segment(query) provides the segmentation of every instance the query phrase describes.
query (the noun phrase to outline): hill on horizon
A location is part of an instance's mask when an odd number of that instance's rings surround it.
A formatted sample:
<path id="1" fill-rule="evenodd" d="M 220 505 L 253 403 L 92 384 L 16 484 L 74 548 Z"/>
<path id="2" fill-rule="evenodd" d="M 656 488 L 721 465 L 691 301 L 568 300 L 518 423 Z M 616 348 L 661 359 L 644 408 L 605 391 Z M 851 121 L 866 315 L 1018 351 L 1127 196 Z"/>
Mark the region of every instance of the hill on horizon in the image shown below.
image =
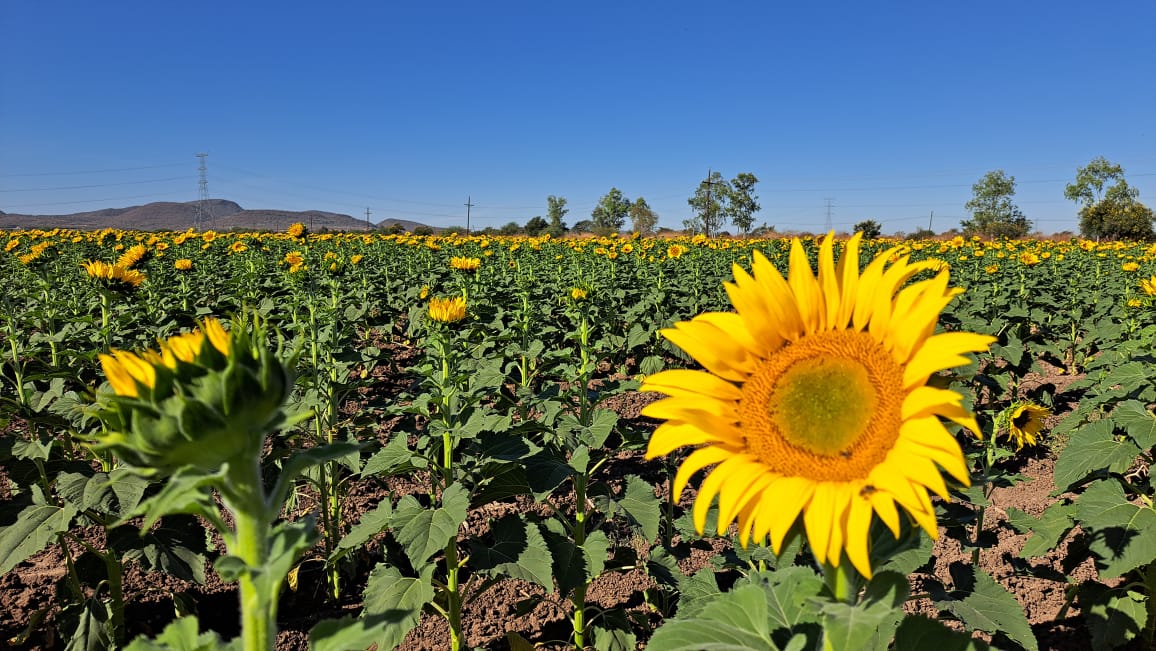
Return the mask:
<path id="1" fill-rule="evenodd" d="M 148 231 L 182 231 L 195 226 L 199 201 L 185 202 L 155 202 L 137 206 L 58 215 L 37 215 L 0 213 L 0 229 L 46 229 L 61 228 L 81 230 L 98 230 L 106 228 Z M 301 222 L 315 232 L 322 230 L 347 231 L 365 231 L 384 228 L 396 223 L 409 232 L 424 225 L 417 222 L 391 218 L 372 225 L 348 215 L 316 210 L 296 211 L 269 209 L 245 209 L 235 202 L 223 199 L 212 199 L 207 203 L 212 218 L 206 218 L 200 226 L 200 230 L 252 230 L 274 232 L 287 230 L 292 223 Z"/>

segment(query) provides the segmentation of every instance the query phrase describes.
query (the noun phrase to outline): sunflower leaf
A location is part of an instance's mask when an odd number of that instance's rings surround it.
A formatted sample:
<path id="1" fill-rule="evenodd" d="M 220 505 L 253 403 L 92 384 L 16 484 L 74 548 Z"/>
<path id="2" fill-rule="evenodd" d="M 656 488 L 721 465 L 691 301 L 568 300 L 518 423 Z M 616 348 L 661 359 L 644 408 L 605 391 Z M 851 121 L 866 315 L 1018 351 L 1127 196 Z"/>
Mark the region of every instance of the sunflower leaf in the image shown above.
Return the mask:
<path id="1" fill-rule="evenodd" d="M 974 639 L 966 633 L 950 630 L 941 623 L 922 616 L 914 615 L 905 618 L 898 628 L 895 635 L 895 649 L 935 649 L 939 651 L 987 651 L 990 647 L 980 640 Z"/>
<path id="2" fill-rule="evenodd" d="M 548 590 L 553 589 L 550 552 L 538 527 L 528 524 L 521 515 L 509 514 L 494 522 L 491 528 L 494 541 L 485 545 L 475 541 L 471 542 L 471 564 L 480 572 L 497 576 L 506 576 L 533 582 Z"/>
<path id="3" fill-rule="evenodd" d="M 1002 633 L 1028 651 L 1037 651 L 1038 645 L 1022 607 L 1012 594 L 985 572 L 973 567 L 974 581 L 971 592 L 959 595 L 952 599 L 935 601 L 935 605 L 941 609 L 949 611 L 959 617 L 968 628 L 994 634 Z"/>
<path id="4" fill-rule="evenodd" d="M 737 651 L 751 649 L 779 649 L 771 637 L 772 629 L 765 592 L 758 585 L 748 584 L 736 588 L 715 598 L 691 619 L 676 618 L 665 623 L 656 630 L 647 647 L 649 651 Z"/>
<path id="5" fill-rule="evenodd" d="M 1055 548 L 1059 542 L 1074 526 L 1073 516 L 1075 511 L 1075 506 L 1071 504 L 1055 503 L 1048 507 L 1038 519 L 1018 509 L 1012 508 L 1007 509 L 1008 521 L 1018 532 L 1031 534 L 1020 553 L 1020 557 L 1027 559 L 1043 555 Z"/>
<path id="6" fill-rule="evenodd" d="M 1076 513 L 1081 525 L 1092 536 L 1088 547 L 1096 557 L 1101 578 L 1114 578 L 1149 563 L 1156 557 L 1156 512 L 1151 507 L 1130 503 L 1119 483 L 1113 480 L 1097 482 L 1089 486 L 1076 503 Z"/>
<path id="7" fill-rule="evenodd" d="M 1068 445 L 1060 455 L 1056 463 L 1054 473 L 1054 481 L 1058 491 L 1063 491 L 1080 482 L 1090 475 L 1100 470 L 1107 469 L 1112 472 L 1124 472 L 1142 451 L 1129 439 L 1119 439 L 1115 437 L 1112 419 L 1103 419 L 1092 423 L 1074 432 Z"/>
<path id="8" fill-rule="evenodd" d="M 642 531 L 643 535 L 648 542 L 657 538 L 661 519 L 661 503 L 654 493 L 654 488 L 636 475 L 631 475 L 626 478 L 627 484 L 622 497 L 615 502 L 626 514 L 629 520 Z"/>
<path id="9" fill-rule="evenodd" d="M 1135 400 L 1129 400 L 1119 404 L 1112 414 L 1112 420 L 1127 430 L 1129 437 L 1133 439 L 1142 450 L 1149 450 L 1156 445 L 1156 414 L 1146 409 L 1143 403 Z"/>

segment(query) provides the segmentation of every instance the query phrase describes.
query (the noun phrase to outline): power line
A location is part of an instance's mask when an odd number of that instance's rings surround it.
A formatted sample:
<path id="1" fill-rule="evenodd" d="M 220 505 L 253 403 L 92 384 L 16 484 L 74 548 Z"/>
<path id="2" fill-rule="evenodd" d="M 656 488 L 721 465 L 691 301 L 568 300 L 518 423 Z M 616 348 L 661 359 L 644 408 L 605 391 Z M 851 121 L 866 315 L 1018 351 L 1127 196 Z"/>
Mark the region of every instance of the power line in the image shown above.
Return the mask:
<path id="1" fill-rule="evenodd" d="M 157 183 L 181 180 L 187 179 L 186 175 L 185 176 L 169 177 L 164 178 L 122 182 L 71 186 L 61 186 L 28 188 L 6 189 L 0 189 L 0 192 L 27 192 L 87 189 L 140 184 Z"/>
<path id="2" fill-rule="evenodd" d="M 111 168 L 92 170 L 57 172 L 24 173 L 10 174 L 0 174 L 0 178 L 31 177 L 54 176 L 61 176 L 104 173 L 113 172 L 133 171 L 166 168 L 171 167 L 184 166 L 186 163 L 167 163 L 147 166 L 116 168 Z"/>

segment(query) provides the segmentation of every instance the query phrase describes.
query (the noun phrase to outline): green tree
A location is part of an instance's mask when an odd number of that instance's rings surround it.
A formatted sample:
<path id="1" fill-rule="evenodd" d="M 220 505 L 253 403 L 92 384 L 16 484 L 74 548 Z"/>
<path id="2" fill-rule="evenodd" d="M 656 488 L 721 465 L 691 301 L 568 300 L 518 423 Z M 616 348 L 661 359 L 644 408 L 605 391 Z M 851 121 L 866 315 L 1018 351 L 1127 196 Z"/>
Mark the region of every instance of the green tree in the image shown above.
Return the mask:
<path id="1" fill-rule="evenodd" d="M 589 220 L 580 220 L 573 225 L 571 231 L 575 233 L 591 233 L 595 227 L 593 221 Z"/>
<path id="2" fill-rule="evenodd" d="M 726 203 L 732 190 L 730 183 L 722 178 L 721 172 L 709 172 L 708 179 L 700 182 L 693 196 L 686 201 L 695 212 L 693 219 L 684 220 L 684 227 L 693 220 L 697 230 L 708 236 L 714 236 L 720 231 L 727 218 Z"/>
<path id="3" fill-rule="evenodd" d="M 1154 238 L 1153 222 L 1156 218 L 1153 210 L 1136 200 L 1126 201 L 1118 199 L 1102 199 L 1080 210 L 1080 231 L 1083 236 L 1094 239 L 1123 240 L 1149 240 Z"/>
<path id="4" fill-rule="evenodd" d="M 863 233 L 863 239 L 878 239 L 881 235 L 881 224 L 874 220 L 865 220 L 855 224 L 853 228 L 854 231 Z"/>
<path id="5" fill-rule="evenodd" d="M 1012 201 L 1015 193 L 1015 177 L 1008 175 L 1002 169 L 989 172 L 972 187 L 974 197 L 965 204 L 965 208 L 972 213 L 972 218 L 960 223 L 965 236 L 977 235 L 995 238 L 1016 238 L 1026 236 L 1031 228 L 1031 223 Z"/>
<path id="6" fill-rule="evenodd" d="M 547 197 L 547 217 L 549 224 L 546 230 L 552 237 L 560 237 L 567 231 L 567 227 L 563 219 L 568 212 L 566 206 L 567 200 L 563 197 L 559 197 L 552 195 Z"/>
<path id="7" fill-rule="evenodd" d="M 1065 187 L 1065 198 L 1079 203 L 1080 229 L 1083 236 L 1096 239 L 1151 239 L 1153 235 L 1153 211 L 1138 201 L 1138 191 L 1126 183 L 1123 166 L 1111 162 L 1103 157 L 1098 157 L 1085 166 L 1078 169 L 1075 181 Z"/>
<path id="8" fill-rule="evenodd" d="M 625 197 L 620 190 L 612 187 L 610 191 L 600 199 L 597 205 L 592 212 L 591 219 L 595 233 L 604 234 L 621 230 L 625 223 L 631 204 L 630 200 Z"/>
<path id="9" fill-rule="evenodd" d="M 658 215 L 649 206 L 644 198 L 640 197 L 632 203 L 628 212 L 632 225 L 632 230 L 640 235 L 647 236 L 651 235 L 654 231 L 658 221 Z"/>
<path id="10" fill-rule="evenodd" d="M 754 222 L 754 214 L 761 209 L 758 198 L 754 193 L 754 186 L 758 183 L 758 179 L 754 174 L 745 172 L 739 174 L 731 180 L 727 200 L 728 205 L 723 210 L 734 226 L 745 236 L 749 234 Z"/>
<path id="11" fill-rule="evenodd" d="M 501 235 L 508 236 L 520 234 L 522 232 L 522 228 L 515 222 L 511 221 L 501 227 L 497 232 Z"/>
<path id="12" fill-rule="evenodd" d="M 549 226 L 548 222 L 540 216 L 536 216 L 527 221 L 524 227 L 524 230 L 526 234 L 532 237 L 537 236 L 547 229 Z"/>

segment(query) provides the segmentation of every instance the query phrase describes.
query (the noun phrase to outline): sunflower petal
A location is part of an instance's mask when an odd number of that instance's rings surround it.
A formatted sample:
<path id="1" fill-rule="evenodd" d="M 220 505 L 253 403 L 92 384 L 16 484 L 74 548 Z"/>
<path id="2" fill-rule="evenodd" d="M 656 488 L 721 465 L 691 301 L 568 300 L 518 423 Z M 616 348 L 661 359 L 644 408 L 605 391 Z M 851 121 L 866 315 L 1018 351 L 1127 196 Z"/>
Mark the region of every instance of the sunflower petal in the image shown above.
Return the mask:
<path id="1" fill-rule="evenodd" d="M 738 401 L 742 396 L 741 389 L 733 384 L 707 372 L 682 369 L 672 369 L 658 372 L 647 377 L 642 384 L 639 391 L 651 391 L 665 393 L 669 395 L 686 395 L 692 393 L 724 400 Z"/>
<path id="2" fill-rule="evenodd" d="M 709 465 L 721 462 L 735 455 L 736 452 L 720 446 L 708 446 L 692 452 L 681 464 L 676 474 L 672 489 L 672 498 L 677 500 L 689 480 L 696 472 Z"/>
<path id="3" fill-rule="evenodd" d="M 789 263 L 789 276 L 788 281 L 795 298 L 795 303 L 798 307 L 802 321 L 804 332 L 808 334 L 821 331 L 824 327 L 826 306 L 822 301 L 822 293 L 818 282 L 811 271 L 811 265 L 800 241 L 796 238 L 792 241 Z"/>
<path id="4" fill-rule="evenodd" d="M 925 384 L 932 374 L 938 371 L 969 364 L 970 360 L 962 353 L 986 351 L 996 339 L 990 336 L 966 332 L 949 332 L 932 336 L 914 353 L 904 368 L 903 381 L 904 389 L 911 389 L 916 386 Z"/>
<path id="5" fill-rule="evenodd" d="M 646 453 L 646 459 L 652 459 L 666 455 L 681 447 L 692 446 L 708 443 L 719 443 L 737 446 L 742 444 L 741 434 L 736 430 L 706 430 L 694 424 L 676 421 L 672 422 L 668 421 L 657 427 L 650 437 Z"/>

